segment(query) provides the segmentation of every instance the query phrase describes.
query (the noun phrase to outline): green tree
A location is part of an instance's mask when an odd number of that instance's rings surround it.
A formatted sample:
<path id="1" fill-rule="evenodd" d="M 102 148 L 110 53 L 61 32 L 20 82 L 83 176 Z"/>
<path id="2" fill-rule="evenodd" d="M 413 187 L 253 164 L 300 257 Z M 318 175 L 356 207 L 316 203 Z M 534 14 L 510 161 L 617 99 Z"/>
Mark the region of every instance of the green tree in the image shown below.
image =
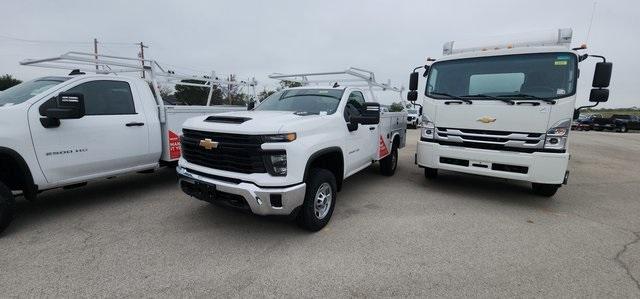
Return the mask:
<path id="1" fill-rule="evenodd" d="M 403 104 L 399 102 L 395 102 L 391 104 L 389 108 L 389 112 L 399 112 L 404 110 Z"/>
<path id="2" fill-rule="evenodd" d="M 259 92 L 257 96 L 258 100 L 261 101 L 265 99 L 269 96 L 275 93 L 277 91 L 272 90 L 268 90 L 265 88 L 264 87 L 263 91 Z"/>
<path id="3" fill-rule="evenodd" d="M 22 81 L 15 78 L 11 75 L 7 74 L 6 75 L 0 76 L 0 91 L 4 90 L 19 84 L 23 82 Z"/>
<path id="4" fill-rule="evenodd" d="M 295 81 L 286 80 L 282 80 L 278 83 L 280 83 L 281 88 L 288 88 L 301 87 L 302 85 L 302 83 Z"/>

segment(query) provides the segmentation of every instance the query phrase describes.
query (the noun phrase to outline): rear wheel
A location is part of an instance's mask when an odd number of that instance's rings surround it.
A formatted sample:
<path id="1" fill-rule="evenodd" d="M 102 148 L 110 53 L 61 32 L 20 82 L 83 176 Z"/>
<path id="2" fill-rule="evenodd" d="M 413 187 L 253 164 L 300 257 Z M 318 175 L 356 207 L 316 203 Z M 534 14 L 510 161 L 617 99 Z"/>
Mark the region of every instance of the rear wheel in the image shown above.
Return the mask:
<path id="1" fill-rule="evenodd" d="M 618 132 L 620 132 L 624 133 L 628 132 L 628 129 L 626 125 L 622 125 L 619 129 Z"/>
<path id="2" fill-rule="evenodd" d="M 561 186 L 557 184 L 550 184 L 532 183 L 532 191 L 536 194 L 541 196 L 550 197 L 556 194 L 557 190 Z"/>
<path id="3" fill-rule="evenodd" d="M 438 173 L 438 169 L 426 167 L 424 169 L 424 174 L 427 179 L 431 180 L 437 178 Z"/>
<path id="4" fill-rule="evenodd" d="M 325 169 L 316 168 L 311 170 L 308 178 L 306 182 L 307 185 L 304 202 L 297 217 L 297 222 L 300 227 L 313 232 L 318 231 L 327 225 L 332 215 L 336 201 L 336 190 L 337 190 L 335 177 L 332 172 Z"/>
<path id="5" fill-rule="evenodd" d="M 396 145 L 395 144 L 392 146 L 392 150 L 390 154 L 386 157 L 381 160 L 380 161 L 381 173 L 386 176 L 393 176 L 397 168 L 398 158 L 398 150 Z"/>
<path id="6" fill-rule="evenodd" d="M 15 206 L 15 200 L 13 195 L 11 191 L 0 181 L 0 233 L 2 233 L 9 225 L 13 219 Z"/>

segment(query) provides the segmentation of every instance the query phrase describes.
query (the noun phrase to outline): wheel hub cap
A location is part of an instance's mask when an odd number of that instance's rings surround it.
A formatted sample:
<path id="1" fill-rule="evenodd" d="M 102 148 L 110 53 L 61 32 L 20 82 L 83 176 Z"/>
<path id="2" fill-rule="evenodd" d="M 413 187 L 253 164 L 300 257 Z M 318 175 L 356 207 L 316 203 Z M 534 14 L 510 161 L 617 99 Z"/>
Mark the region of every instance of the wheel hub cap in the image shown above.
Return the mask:
<path id="1" fill-rule="evenodd" d="M 318 219 L 322 219 L 326 217 L 330 210 L 332 202 L 332 191 L 331 186 L 327 183 L 323 183 L 317 190 L 314 201 L 314 214 Z"/>

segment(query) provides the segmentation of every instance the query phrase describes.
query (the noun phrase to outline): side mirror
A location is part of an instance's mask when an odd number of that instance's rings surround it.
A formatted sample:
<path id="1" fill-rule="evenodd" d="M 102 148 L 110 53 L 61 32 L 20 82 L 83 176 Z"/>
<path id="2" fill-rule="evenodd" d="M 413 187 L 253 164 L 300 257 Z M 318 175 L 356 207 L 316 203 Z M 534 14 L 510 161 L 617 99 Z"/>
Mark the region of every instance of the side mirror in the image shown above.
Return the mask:
<path id="1" fill-rule="evenodd" d="M 418 97 L 418 92 L 414 90 L 410 91 L 408 91 L 407 96 L 407 100 L 412 103 L 416 101 L 417 101 Z"/>
<path id="2" fill-rule="evenodd" d="M 592 102 L 598 102 L 596 103 L 603 102 L 607 102 L 609 97 L 609 91 L 608 89 L 600 88 L 595 88 L 590 91 L 589 101 Z"/>
<path id="3" fill-rule="evenodd" d="M 417 91 L 418 87 L 418 84 L 419 76 L 418 72 L 412 72 L 410 75 L 409 86 L 409 90 L 412 91 Z"/>
<path id="4" fill-rule="evenodd" d="M 254 109 L 256 104 L 256 102 L 255 101 L 251 101 L 249 102 L 248 102 L 247 106 L 247 110 L 249 111 Z"/>
<path id="5" fill-rule="evenodd" d="M 350 124 L 374 125 L 379 124 L 381 111 L 379 103 L 367 102 L 365 105 L 365 109 L 360 116 L 351 116 L 349 120 Z M 357 126 L 354 127 L 357 129 Z"/>
<path id="6" fill-rule="evenodd" d="M 597 62 L 595 70 L 592 85 L 592 87 L 599 88 L 605 88 L 609 87 L 612 73 L 612 63 L 608 62 Z"/>
<path id="7" fill-rule="evenodd" d="M 357 122 L 353 120 L 355 119 L 351 118 L 349 123 L 347 125 L 348 131 L 351 132 L 356 131 L 358 128 L 358 122 Z"/>
<path id="8" fill-rule="evenodd" d="M 49 108 L 45 110 L 45 116 L 49 118 L 56 119 L 77 119 L 81 118 L 85 115 L 85 111 L 84 98 L 83 94 L 77 93 L 60 93 L 56 99 L 56 106 Z"/>

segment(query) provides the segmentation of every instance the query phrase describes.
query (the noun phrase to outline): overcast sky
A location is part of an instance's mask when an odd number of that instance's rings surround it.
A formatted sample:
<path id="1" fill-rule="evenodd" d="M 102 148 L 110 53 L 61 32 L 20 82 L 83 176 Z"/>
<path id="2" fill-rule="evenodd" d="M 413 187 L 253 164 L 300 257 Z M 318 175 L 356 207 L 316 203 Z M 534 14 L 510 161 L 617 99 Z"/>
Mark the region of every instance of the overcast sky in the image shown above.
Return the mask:
<path id="1" fill-rule="evenodd" d="M 574 29 L 574 46 L 586 41 L 593 2 L 585 0 L 562 1 L 542 0 L 517 1 L 513 0 L 493 1 L 403 1 L 399 0 L 377 1 L 238 1 L 34 1 L 4 1 L 0 13 L 0 74 L 10 73 L 23 80 L 45 75 L 66 73 L 43 69 L 19 66 L 18 60 L 56 55 L 69 50 L 92 51 L 94 37 L 103 42 L 99 47 L 101 53 L 135 56 L 138 50 L 135 46 L 115 43 L 134 43 L 142 41 L 150 45 L 145 55 L 184 73 L 216 71 L 222 74 L 234 73 L 242 77 L 255 76 L 262 86 L 273 86 L 276 81 L 266 78 L 272 72 L 303 72 L 340 70 L 355 66 L 375 71 L 379 82 L 390 78 L 393 84 L 406 86 L 409 72 L 413 67 L 424 63 L 426 56 L 437 57 L 441 55 L 443 43 L 450 40 L 473 40 L 483 37 L 570 27 Z M 634 54 L 640 47 L 640 0 L 609 1 L 598 0 L 589 41 L 589 53 L 605 55 L 614 65 L 609 107 L 640 106 L 640 80 L 637 75 L 640 62 Z M 595 60 L 581 63 L 582 74 L 578 91 L 578 104 L 586 104 Z M 7 37 L 45 42 L 18 41 Z"/>

